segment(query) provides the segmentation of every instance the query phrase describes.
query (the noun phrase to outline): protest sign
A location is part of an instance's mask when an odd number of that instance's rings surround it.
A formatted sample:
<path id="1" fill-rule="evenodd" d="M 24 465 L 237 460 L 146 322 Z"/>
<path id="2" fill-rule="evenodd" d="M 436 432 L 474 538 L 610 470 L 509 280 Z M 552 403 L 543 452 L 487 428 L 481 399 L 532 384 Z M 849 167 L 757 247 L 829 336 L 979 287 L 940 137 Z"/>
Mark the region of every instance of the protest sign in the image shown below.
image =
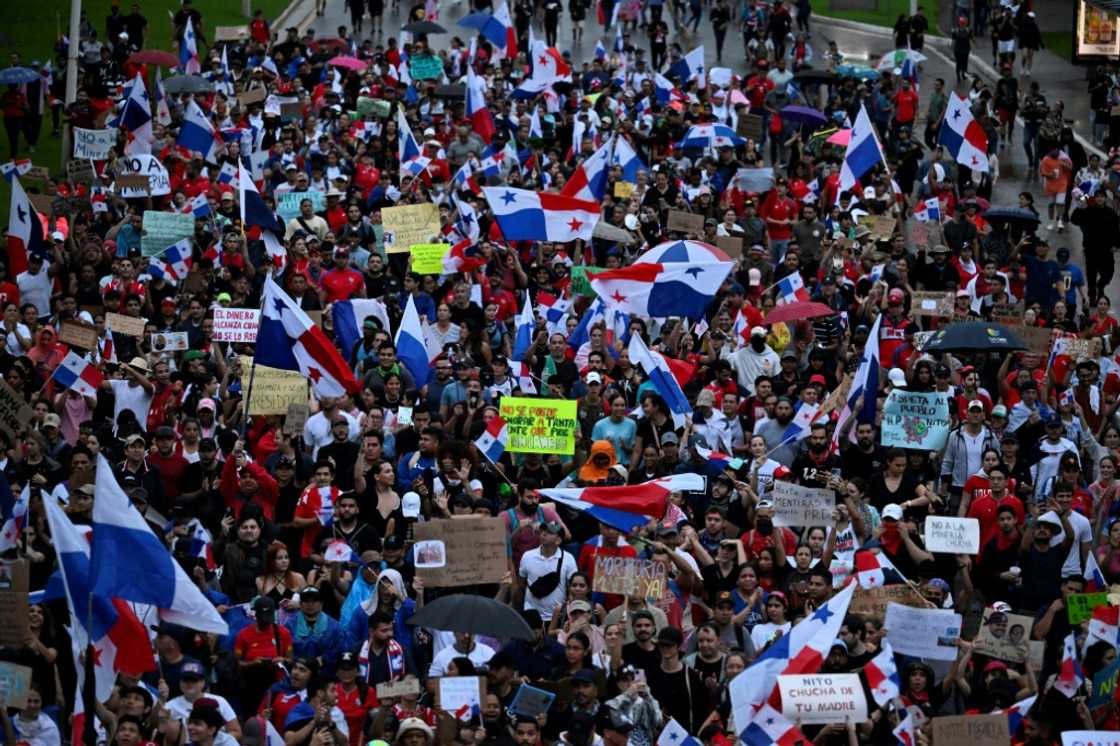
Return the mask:
<path id="1" fill-rule="evenodd" d="M 290 404 L 286 414 L 283 428 L 283 432 L 288 435 L 295 436 L 302 435 L 306 423 L 310 416 L 310 407 L 306 404 Z"/>
<path id="2" fill-rule="evenodd" d="M 775 509 L 773 521 L 776 526 L 803 526 L 830 525 L 832 521 L 831 514 L 835 506 L 835 492 L 830 489 L 812 488 L 781 481 L 774 481 L 771 487 Z"/>
<path id="3" fill-rule="evenodd" d="M 50 172 L 48 167 L 38 166 L 34 166 L 22 177 L 26 180 L 35 180 L 45 182 L 50 181 Z"/>
<path id="4" fill-rule="evenodd" d="M 872 237 L 884 239 L 890 239 L 894 232 L 897 223 L 893 217 L 867 214 L 859 217 L 859 225 L 868 227 L 871 232 Z"/>
<path id="5" fill-rule="evenodd" d="M 558 399 L 543 399 L 512 397 L 502 397 L 500 405 L 500 416 L 506 421 L 509 434 L 508 452 L 571 455 L 575 452 L 576 434 L 578 430 L 577 413 L 577 402 Z"/>
<path id="6" fill-rule="evenodd" d="M 705 219 L 703 215 L 695 214 L 680 210 L 668 210 L 667 229 L 670 231 L 675 231 L 692 234 L 699 236 L 703 235 Z"/>
<path id="7" fill-rule="evenodd" d="M 426 80 L 435 79 L 441 77 L 444 71 L 442 62 L 439 57 L 432 55 L 424 55 L 414 54 L 409 59 L 409 64 L 411 76 L 414 80 Z"/>
<path id="8" fill-rule="evenodd" d="M 32 672 L 30 667 L 8 662 L 0 662 L 0 701 L 6 707 L 23 708 L 27 703 L 27 695 L 31 684 Z"/>
<path id="9" fill-rule="evenodd" d="M 599 555 L 596 559 L 593 586 L 593 591 L 616 594 L 622 594 L 657 600 L 667 598 L 669 594 L 665 565 L 659 561 L 628 557 Z"/>
<path id="10" fill-rule="evenodd" d="M 759 141 L 763 135 L 764 121 L 762 115 L 752 114 L 748 114 L 739 117 L 736 128 L 736 134 L 748 139 Z"/>
<path id="11" fill-rule="evenodd" d="M 438 678 L 437 697 L 437 708 L 454 713 L 465 707 L 469 712 L 472 708 L 481 706 L 482 698 L 485 694 L 485 677 L 477 676 L 446 676 Z"/>
<path id="12" fill-rule="evenodd" d="M 1027 644 L 1034 621 L 1032 617 L 995 611 L 989 607 L 984 610 L 981 626 L 973 642 L 973 652 L 1016 663 L 1025 663 L 1029 653 Z"/>
<path id="13" fill-rule="evenodd" d="M 116 177 L 115 185 L 117 193 L 124 197 L 143 197 L 149 194 L 151 180 L 146 174 L 121 174 Z"/>
<path id="14" fill-rule="evenodd" d="M 884 625 L 887 630 L 888 639 L 897 654 L 937 660 L 955 660 L 957 652 L 956 642 L 960 637 L 962 616 L 950 610 L 927 608 L 913 608 L 895 603 L 888 603 Z"/>
<path id="15" fill-rule="evenodd" d="M 571 268 L 570 274 L 571 280 L 571 293 L 592 297 L 596 295 L 589 282 L 589 277 L 593 277 L 599 269 L 582 265 L 576 265 Z"/>
<path id="16" fill-rule="evenodd" d="M 148 176 L 148 189 L 132 188 L 121 189 L 121 197 L 128 198 L 149 196 L 164 196 L 170 194 L 170 178 L 167 170 L 156 156 L 144 154 L 120 158 L 115 162 L 119 174 L 126 175 Z"/>
<path id="17" fill-rule="evenodd" d="M 419 681 L 415 676 L 410 675 L 400 680 L 390 682 L 378 683 L 376 686 L 376 692 L 378 699 L 392 698 L 418 694 L 420 690 Z"/>
<path id="18" fill-rule="evenodd" d="M 844 723 L 846 719 L 858 723 L 867 719 L 867 704 L 859 674 L 810 674 L 806 675 L 781 675 L 778 682 L 781 694 L 783 715 L 789 720 L 808 724 Z"/>
<path id="19" fill-rule="evenodd" d="M 902 389 L 894 389 L 890 393 L 884 406 L 881 430 L 881 442 L 883 446 L 925 450 L 938 450 L 943 447 L 947 439 L 951 424 L 947 398 L 936 392 L 913 392 Z"/>
<path id="20" fill-rule="evenodd" d="M 310 189 L 306 191 L 288 192 L 279 196 L 277 202 L 277 214 L 286 222 L 300 215 L 300 204 L 305 199 L 309 199 L 312 204 L 313 211 L 317 212 L 323 210 L 326 205 L 325 193 L 318 190 Z"/>
<path id="21" fill-rule="evenodd" d="M 96 176 L 93 164 L 87 160 L 70 160 L 66 165 L 68 180 L 73 183 L 92 184 Z"/>
<path id="22" fill-rule="evenodd" d="M 1079 730 L 1077 731 L 1066 731 L 1062 733 L 1062 746 L 1120 746 L 1120 731 L 1097 731 Z"/>
<path id="23" fill-rule="evenodd" d="M 60 322 L 59 340 L 64 343 L 87 350 L 97 349 L 98 335 L 96 327 L 77 320 L 71 319 Z"/>
<path id="24" fill-rule="evenodd" d="M 743 236 L 727 236 L 725 237 L 716 237 L 716 243 L 717 247 L 732 259 L 737 259 L 742 255 L 744 242 Z"/>
<path id="25" fill-rule="evenodd" d="M 0 426 L 10 437 L 15 438 L 22 429 L 30 422 L 34 415 L 33 411 L 27 403 L 22 395 L 13 389 L 4 381 L 0 379 Z"/>
<path id="26" fill-rule="evenodd" d="M 980 549 L 980 532 L 979 521 L 974 518 L 931 516 L 926 518 L 924 543 L 929 552 L 940 552 L 952 554 L 977 554 Z"/>
<path id="27" fill-rule="evenodd" d="M 74 139 L 73 152 L 73 159 L 90 160 L 105 160 L 109 158 L 111 148 L 115 145 L 117 138 L 117 130 L 112 128 L 95 130 L 73 127 L 72 131 Z"/>
<path id="28" fill-rule="evenodd" d="M 234 308 L 214 308 L 213 340 L 218 341 L 241 343 L 255 343 L 259 324 L 260 309 Z"/>
<path id="29" fill-rule="evenodd" d="M 215 26 L 214 35 L 214 42 L 235 42 L 240 40 L 243 36 L 247 37 L 249 34 L 249 26 L 245 25 L 239 25 L 237 26 Z"/>
<path id="30" fill-rule="evenodd" d="M 738 190 L 750 194 L 757 194 L 770 191 L 773 185 L 774 175 L 772 166 L 762 168 L 739 168 L 734 177 L 734 182 Z"/>
<path id="31" fill-rule="evenodd" d="M 416 573 L 428 587 L 451 587 L 499 582 L 508 569 L 505 526 L 501 518 L 481 518 L 472 516 L 461 518 L 431 521 L 414 524 L 414 537 L 416 541 L 441 540 L 445 547 L 446 562 L 443 567 L 418 568 Z"/>
<path id="32" fill-rule="evenodd" d="M 259 87 L 249 89 L 237 94 L 237 100 L 242 107 L 247 107 L 253 104 L 263 102 L 266 98 L 267 93 L 265 88 Z"/>
<path id="33" fill-rule="evenodd" d="M 1010 743 L 1009 720 L 1007 714 L 993 714 L 987 715 L 971 714 L 962 716 L 940 716 L 932 718 L 933 734 L 933 746 L 1006 746 Z"/>
<path id="34" fill-rule="evenodd" d="M 1010 331 L 1021 339 L 1030 352 L 1042 355 L 1047 355 L 1049 351 L 1053 329 L 1019 325 L 1010 327 Z"/>
<path id="35" fill-rule="evenodd" d="M 133 337 L 142 337 L 143 335 L 147 320 L 142 317 L 133 317 L 113 312 L 106 313 L 105 321 L 106 325 L 111 329 L 114 334 L 120 334 Z"/>
<path id="36" fill-rule="evenodd" d="M 251 415 L 279 415 L 286 414 L 291 404 L 307 404 L 309 399 L 308 380 L 298 371 L 281 370 L 262 365 L 253 365 L 253 359 L 245 355 L 242 359 L 243 382 L 247 379 L 243 377 L 248 374 L 251 384 L 247 406 Z"/>
<path id="37" fill-rule="evenodd" d="M 877 618 L 881 621 L 885 616 L 888 605 L 892 603 L 899 604 L 915 608 L 928 608 L 929 605 L 913 587 L 903 584 L 892 584 L 870 588 L 857 587 L 849 607 L 849 612 Z"/>
<path id="38" fill-rule="evenodd" d="M 414 205 L 404 205 L 384 208 L 381 213 L 384 232 L 384 245 L 387 253 L 403 253 L 408 251 L 410 246 L 429 242 L 440 234 L 440 224 L 438 208 L 433 202 Z"/>
<path id="39" fill-rule="evenodd" d="M 911 310 L 914 315 L 921 316 L 950 318 L 954 309 L 954 294 L 950 292 L 938 292 L 916 291 L 911 294 Z"/>
<path id="40" fill-rule="evenodd" d="M 614 183 L 613 190 L 613 194 L 616 198 L 623 199 L 628 199 L 633 194 L 635 187 L 633 183 L 622 181 L 618 181 Z"/>
<path id="41" fill-rule="evenodd" d="M 1116 695 L 1118 678 L 1120 678 L 1120 659 L 1117 659 L 1101 670 L 1094 674 L 1092 684 L 1092 694 L 1088 705 L 1092 708 L 1108 704 Z"/>
<path id="42" fill-rule="evenodd" d="M 426 243 L 424 244 L 415 244 L 409 247 L 412 264 L 412 271 L 422 275 L 427 274 L 439 275 L 443 273 L 443 259 L 451 247 L 447 243 Z"/>
<path id="43" fill-rule="evenodd" d="M 534 718 L 548 711 L 557 695 L 551 692 L 534 687 L 526 683 L 522 683 L 518 688 L 514 699 L 511 703 L 509 708 L 512 713 L 521 717 Z"/>
<path id="44" fill-rule="evenodd" d="M 36 211 L 48 216 L 54 215 L 54 207 L 56 198 L 49 195 L 35 194 L 27 194 L 28 198 Z"/>
<path id="45" fill-rule="evenodd" d="M 910 245 L 923 248 L 929 246 L 929 229 L 925 223 L 915 222 L 910 225 Z"/>
<path id="46" fill-rule="evenodd" d="M 447 555 L 445 542 L 435 539 L 414 542 L 413 549 L 414 567 L 428 569 L 443 568 L 447 565 Z"/>
<path id="47" fill-rule="evenodd" d="M 29 629 L 28 615 L 29 611 L 28 593 L 29 589 L 29 566 L 26 560 L 0 563 L 0 646 L 22 648 L 26 641 Z"/>
<path id="48" fill-rule="evenodd" d="M 1103 592 L 1072 594 L 1067 598 L 1067 615 L 1071 624 L 1078 624 L 1091 618 L 1093 610 L 1098 607 L 1108 605 L 1108 592 Z"/>
<path id="49" fill-rule="evenodd" d="M 151 349 L 156 352 L 173 352 L 184 351 L 189 348 L 188 332 L 162 332 L 151 335 Z"/>
<path id="50" fill-rule="evenodd" d="M 993 322 L 1002 324 L 1013 327 L 1022 325 L 1024 316 L 1024 308 L 1022 304 L 1016 304 L 998 303 L 991 306 L 990 317 Z"/>
<path id="51" fill-rule="evenodd" d="M 141 246 L 143 255 L 148 257 L 158 255 L 172 245 L 185 238 L 194 237 L 195 221 L 193 214 L 187 214 L 150 210 L 146 210 L 143 214 Z"/>

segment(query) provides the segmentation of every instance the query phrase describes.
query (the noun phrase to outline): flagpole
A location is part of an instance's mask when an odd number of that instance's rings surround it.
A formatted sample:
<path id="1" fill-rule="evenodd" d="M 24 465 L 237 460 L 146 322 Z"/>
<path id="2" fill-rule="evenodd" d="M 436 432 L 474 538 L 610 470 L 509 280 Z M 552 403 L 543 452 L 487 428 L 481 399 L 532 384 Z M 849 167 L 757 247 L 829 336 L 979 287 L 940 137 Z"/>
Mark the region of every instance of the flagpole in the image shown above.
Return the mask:
<path id="1" fill-rule="evenodd" d="M 257 356 L 255 348 L 254 351 L 253 362 L 251 366 L 248 385 L 246 391 L 243 410 L 243 421 L 241 427 L 241 437 L 243 441 L 247 440 L 248 425 L 250 417 L 250 413 L 251 395 L 254 383 L 255 373 L 255 369 L 257 365 Z M 264 308 L 265 304 L 264 295 L 262 291 L 262 300 L 259 308 L 258 335 L 259 334 L 261 319 L 263 319 Z"/>
<path id="2" fill-rule="evenodd" d="M 96 729 L 94 723 L 97 716 L 97 705 L 95 673 L 95 650 L 92 637 L 93 621 L 93 601 L 94 597 L 92 591 L 87 595 L 87 622 L 86 627 L 87 643 L 85 647 L 86 656 L 83 667 L 85 674 L 82 693 L 83 707 L 85 718 L 81 736 L 84 746 L 94 746 L 97 742 Z"/>

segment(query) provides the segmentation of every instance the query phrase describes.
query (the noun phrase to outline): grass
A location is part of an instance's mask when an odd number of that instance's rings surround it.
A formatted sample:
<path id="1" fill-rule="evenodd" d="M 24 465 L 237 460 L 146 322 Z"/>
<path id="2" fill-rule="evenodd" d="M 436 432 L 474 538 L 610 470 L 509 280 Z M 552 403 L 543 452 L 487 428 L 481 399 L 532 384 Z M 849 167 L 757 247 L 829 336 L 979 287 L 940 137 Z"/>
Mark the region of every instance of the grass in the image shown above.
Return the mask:
<path id="1" fill-rule="evenodd" d="M 34 60 L 55 61 L 54 46 L 60 35 L 68 35 L 70 0 L 19 0 L 5 5 L 4 20 L 0 30 L 11 39 L 6 50 L 0 48 L 0 53 L 19 51 L 23 66 Z M 177 0 L 161 0 L 157 2 L 140 2 L 141 10 L 149 22 L 144 47 L 173 51 L 171 40 L 171 15 L 181 6 Z M 216 26 L 241 25 L 249 22 L 240 15 L 241 5 L 240 0 L 194 0 L 193 5 L 202 14 L 204 35 L 210 40 Z M 35 165 L 49 167 L 53 176 L 62 173 L 61 137 L 52 136 L 49 118 L 43 124 L 36 154 L 29 154 L 21 137 L 21 157 L 31 157 Z M 104 40 L 106 19 L 111 5 L 110 0 L 83 0 L 82 7 L 97 33 L 100 40 Z M 275 19 L 288 4 L 288 0 L 252 0 L 252 9 L 261 8 L 267 18 Z M 0 179 L 0 225 L 6 226 L 10 191 L 6 181 Z M 0 161 L 8 161 L 7 139 L 0 136 Z M 130 13 L 130 0 L 120 0 L 119 4 L 123 13 Z M 33 182 L 25 185 L 31 191 L 38 185 Z M 162 70 L 164 77 L 168 77 L 170 71 Z"/>
<path id="2" fill-rule="evenodd" d="M 899 15 L 909 15 L 910 0 L 878 0 L 877 4 L 875 9 L 833 9 L 831 0 L 826 0 L 821 7 L 814 3 L 813 11 L 815 15 L 837 18 L 891 28 L 893 28 Z M 920 7 L 929 21 L 930 28 L 926 35 L 937 36 L 942 35 L 936 24 L 938 10 L 936 6 L 931 7 L 927 4 L 919 3 Z"/>
<path id="3" fill-rule="evenodd" d="M 1073 53 L 1073 36 L 1068 32 L 1044 31 L 1042 34 L 1045 49 L 1067 61 L 1072 61 Z"/>

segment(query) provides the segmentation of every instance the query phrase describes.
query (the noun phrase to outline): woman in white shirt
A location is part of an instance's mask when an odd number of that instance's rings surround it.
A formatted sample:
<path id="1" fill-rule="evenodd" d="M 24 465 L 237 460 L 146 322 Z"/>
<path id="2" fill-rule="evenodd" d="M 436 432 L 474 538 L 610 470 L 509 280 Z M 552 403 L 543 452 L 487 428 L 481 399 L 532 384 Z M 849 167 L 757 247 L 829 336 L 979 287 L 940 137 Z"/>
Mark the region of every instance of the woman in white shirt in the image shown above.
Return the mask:
<path id="1" fill-rule="evenodd" d="M 751 438 L 750 444 L 751 460 L 749 466 L 749 472 L 752 484 L 759 499 L 767 497 L 774 479 L 774 473 L 782 464 L 768 456 L 768 450 L 765 439 L 760 436 L 756 435 Z"/>
<path id="2" fill-rule="evenodd" d="M 33 342 L 30 329 L 23 323 L 19 321 L 19 309 L 17 304 L 12 301 L 4 305 L 3 315 L 6 338 L 6 351 L 14 357 L 23 356 L 32 346 Z"/>
<path id="3" fill-rule="evenodd" d="M 455 343 L 459 341 L 461 334 L 459 325 L 452 323 L 450 305 L 441 302 L 437 307 L 436 322 L 427 326 L 425 330 L 426 340 L 426 346 L 430 353 L 437 353 L 443 351 L 445 345 Z"/>
<path id="4" fill-rule="evenodd" d="M 779 633 L 785 634 L 789 632 L 792 626 L 786 619 L 788 608 L 788 601 L 784 593 L 777 591 L 773 591 L 768 594 L 765 607 L 768 621 L 757 625 L 751 631 L 751 637 L 755 650 L 760 653 Z"/>

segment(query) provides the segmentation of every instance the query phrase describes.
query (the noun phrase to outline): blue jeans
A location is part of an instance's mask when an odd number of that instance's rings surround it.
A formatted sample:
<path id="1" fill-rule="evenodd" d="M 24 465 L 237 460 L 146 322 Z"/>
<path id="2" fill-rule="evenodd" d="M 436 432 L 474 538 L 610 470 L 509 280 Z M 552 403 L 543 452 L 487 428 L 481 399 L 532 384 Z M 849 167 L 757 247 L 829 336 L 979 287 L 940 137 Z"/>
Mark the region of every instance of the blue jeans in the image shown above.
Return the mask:
<path id="1" fill-rule="evenodd" d="M 1038 150 L 1041 122 L 1024 122 L 1023 131 L 1023 146 L 1026 156 L 1029 168 L 1033 170 L 1038 168 L 1040 157 Z"/>
<path id="2" fill-rule="evenodd" d="M 783 259 L 790 240 L 788 239 L 771 239 L 770 243 L 772 258 L 772 262 L 776 264 L 780 263 Z"/>

